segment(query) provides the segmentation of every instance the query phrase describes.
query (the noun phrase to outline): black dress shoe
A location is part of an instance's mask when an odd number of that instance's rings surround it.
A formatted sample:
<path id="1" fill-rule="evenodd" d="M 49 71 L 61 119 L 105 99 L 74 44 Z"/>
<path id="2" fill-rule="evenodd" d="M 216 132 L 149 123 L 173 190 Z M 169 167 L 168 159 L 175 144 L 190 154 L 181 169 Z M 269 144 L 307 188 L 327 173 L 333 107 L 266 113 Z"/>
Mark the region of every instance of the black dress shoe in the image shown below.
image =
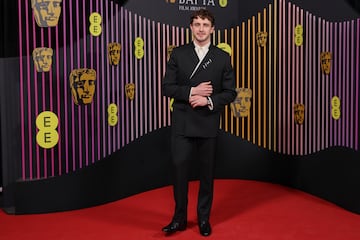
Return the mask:
<path id="1" fill-rule="evenodd" d="M 204 236 L 209 236 L 211 233 L 211 226 L 209 222 L 210 221 L 201 221 L 200 220 L 199 225 L 200 234 Z"/>
<path id="2" fill-rule="evenodd" d="M 177 231 L 183 231 L 185 230 L 187 226 L 187 222 L 185 221 L 179 221 L 181 222 L 176 221 L 172 221 L 171 223 L 163 228 L 162 231 L 168 233 L 173 233 Z"/>

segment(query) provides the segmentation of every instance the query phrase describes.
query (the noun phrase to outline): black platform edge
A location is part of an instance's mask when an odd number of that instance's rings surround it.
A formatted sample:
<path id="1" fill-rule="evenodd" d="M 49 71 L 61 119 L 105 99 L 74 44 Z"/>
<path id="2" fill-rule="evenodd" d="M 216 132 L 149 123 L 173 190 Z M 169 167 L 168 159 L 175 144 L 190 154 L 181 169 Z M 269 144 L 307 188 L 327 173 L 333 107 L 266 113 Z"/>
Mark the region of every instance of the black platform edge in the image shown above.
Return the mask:
<path id="1" fill-rule="evenodd" d="M 100 205 L 171 184 L 170 137 L 170 128 L 161 128 L 134 141 L 119 151 L 104 159 L 97 162 L 74 173 L 42 180 L 16 182 L 14 187 L 15 201 L 14 214 L 45 213 L 78 209 Z M 241 179 L 254 180 L 275 183 L 298 189 L 324 199 L 352 212 L 360 214 L 360 169 L 359 152 L 341 147 L 330 148 L 307 156 L 292 156 L 279 154 L 259 147 L 231 134 L 221 131 L 219 135 L 216 167 L 215 174 L 217 179 Z M 197 166 L 194 162 L 191 179 L 197 179 L 196 170 Z"/>

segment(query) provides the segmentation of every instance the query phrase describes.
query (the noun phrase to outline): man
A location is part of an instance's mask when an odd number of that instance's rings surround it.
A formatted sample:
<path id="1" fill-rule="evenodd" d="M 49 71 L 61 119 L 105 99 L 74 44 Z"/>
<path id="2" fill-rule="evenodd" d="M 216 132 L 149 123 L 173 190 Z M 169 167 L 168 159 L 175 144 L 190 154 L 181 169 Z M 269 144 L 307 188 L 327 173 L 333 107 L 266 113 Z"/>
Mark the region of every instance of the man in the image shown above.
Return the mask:
<path id="1" fill-rule="evenodd" d="M 216 137 L 219 129 L 220 115 L 225 105 L 231 103 L 236 97 L 234 73 L 231 64 L 229 54 L 211 44 L 210 39 L 213 32 L 215 20 L 213 15 L 207 10 L 202 9 L 192 13 L 190 20 L 190 26 L 193 36 L 193 42 L 173 49 L 172 53 L 168 62 L 162 85 L 163 93 L 166 97 L 174 98 L 172 117 L 172 134 L 171 141 L 172 161 L 175 169 L 174 180 L 175 211 L 171 222 L 162 230 L 167 233 L 172 233 L 186 229 L 187 225 L 188 168 L 191 161 L 200 161 L 200 185 L 198 197 L 197 214 L 200 233 L 204 236 L 208 236 L 212 233 L 209 221 L 213 195 L 213 181 L 216 141 Z"/>
<path id="2" fill-rule="evenodd" d="M 36 22 L 39 27 L 52 27 L 57 26 L 61 12 L 61 4 L 62 0 L 31 0 L 31 4 Z"/>

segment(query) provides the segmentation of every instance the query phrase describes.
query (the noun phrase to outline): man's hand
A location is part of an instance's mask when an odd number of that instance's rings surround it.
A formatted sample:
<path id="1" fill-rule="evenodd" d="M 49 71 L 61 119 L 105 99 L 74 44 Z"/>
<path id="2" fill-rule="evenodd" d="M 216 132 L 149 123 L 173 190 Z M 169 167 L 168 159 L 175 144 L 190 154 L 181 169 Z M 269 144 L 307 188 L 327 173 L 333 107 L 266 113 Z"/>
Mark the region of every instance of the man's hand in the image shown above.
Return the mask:
<path id="1" fill-rule="evenodd" d="M 198 85 L 197 86 L 192 88 L 192 90 L 191 95 L 194 96 L 198 95 L 201 96 L 206 97 L 210 96 L 213 92 L 213 87 L 211 83 L 211 81 L 207 81 L 209 82 L 203 82 Z"/>
<path id="2" fill-rule="evenodd" d="M 192 108 L 203 106 L 207 106 L 208 104 L 208 102 L 207 97 L 196 95 L 195 96 L 191 96 L 189 100 L 189 102 Z"/>

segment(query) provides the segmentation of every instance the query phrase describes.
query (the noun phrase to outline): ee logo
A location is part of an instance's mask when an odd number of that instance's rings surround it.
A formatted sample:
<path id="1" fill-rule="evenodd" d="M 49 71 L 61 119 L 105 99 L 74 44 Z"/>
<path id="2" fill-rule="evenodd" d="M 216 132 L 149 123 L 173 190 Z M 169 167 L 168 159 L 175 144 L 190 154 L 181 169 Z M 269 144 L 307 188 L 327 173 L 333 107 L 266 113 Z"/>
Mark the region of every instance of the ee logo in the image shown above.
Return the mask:
<path id="1" fill-rule="evenodd" d="M 331 110 L 333 119 L 338 120 L 340 117 L 341 116 L 340 101 L 339 97 L 335 96 L 334 96 L 331 101 L 332 111 Z"/>
<path id="2" fill-rule="evenodd" d="M 100 35 L 102 33 L 102 29 L 101 25 L 102 21 L 102 18 L 100 14 L 96 12 L 94 12 L 90 15 L 89 19 L 90 23 L 89 30 L 91 34 L 92 35 L 96 37 Z"/>
<path id="3" fill-rule="evenodd" d="M 108 124 L 111 126 L 115 126 L 117 124 L 118 120 L 117 114 L 118 110 L 118 108 L 116 104 L 113 103 L 108 106 Z"/>
<path id="4" fill-rule="evenodd" d="M 144 55 L 144 42 L 142 38 L 141 37 L 137 37 L 134 42 L 135 49 L 134 50 L 134 54 L 137 59 L 142 59 Z"/>
<path id="5" fill-rule="evenodd" d="M 36 136 L 36 140 L 39 146 L 45 149 L 49 149 L 52 148 L 58 143 L 59 137 L 58 133 L 56 129 L 58 125 L 58 119 L 57 115 L 52 112 L 48 111 L 43 111 L 45 112 L 40 113 L 36 119 L 36 125 L 39 130 Z"/>
<path id="6" fill-rule="evenodd" d="M 301 25 L 297 25 L 295 28 L 294 34 L 294 38 L 295 44 L 296 46 L 300 46 L 303 45 L 303 26 Z"/>
<path id="7" fill-rule="evenodd" d="M 228 2 L 227 0 L 219 0 L 219 4 L 221 8 L 222 7 L 223 8 L 227 6 Z"/>

